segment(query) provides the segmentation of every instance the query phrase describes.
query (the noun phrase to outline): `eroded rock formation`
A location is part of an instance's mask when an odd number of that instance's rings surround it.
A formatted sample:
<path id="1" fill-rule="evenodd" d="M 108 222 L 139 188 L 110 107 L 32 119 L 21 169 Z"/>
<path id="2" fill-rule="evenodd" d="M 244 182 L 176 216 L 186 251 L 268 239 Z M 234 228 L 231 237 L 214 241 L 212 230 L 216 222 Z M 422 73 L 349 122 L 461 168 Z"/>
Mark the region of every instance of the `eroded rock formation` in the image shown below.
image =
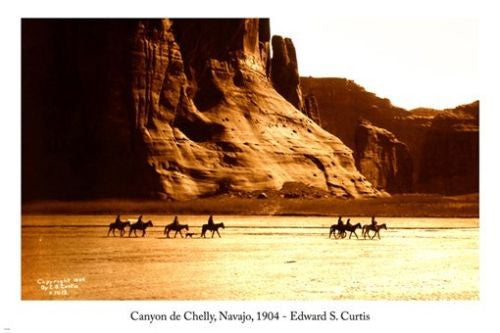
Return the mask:
<path id="1" fill-rule="evenodd" d="M 275 89 L 288 101 L 296 108 L 303 111 L 304 109 L 304 105 L 301 88 L 300 87 L 300 79 L 295 48 L 291 39 L 275 35 L 272 38 L 272 44 L 273 54 L 271 66 L 271 78 Z"/>
<path id="2" fill-rule="evenodd" d="M 479 192 L 479 101 L 466 105 L 460 106 L 454 109 L 443 111 L 433 118 L 431 126 L 426 133 L 422 148 L 418 186 L 420 191 L 435 191 L 448 194 L 459 194 L 475 192 Z"/>
<path id="3" fill-rule="evenodd" d="M 340 78 L 323 78 L 301 77 L 300 80 L 302 92 L 306 95 L 314 95 L 317 103 L 323 128 L 336 135 L 348 146 L 353 149 L 355 148 L 356 131 L 360 118 L 365 119 L 382 128 L 389 128 L 394 119 L 404 116 L 407 112 L 403 109 L 392 106 L 389 100 L 380 98 L 368 91 L 351 80 Z"/>
<path id="4" fill-rule="evenodd" d="M 312 94 L 304 96 L 304 113 L 316 123 L 321 126 L 322 126 L 321 120 L 318 103 L 316 97 Z"/>
<path id="5" fill-rule="evenodd" d="M 355 147 L 355 156 L 356 164 L 361 173 L 375 186 L 380 189 L 383 189 L 391 193 L 399 193 L 410 192 L 412 185 L 413 163 L 407 146 L 396 138 L 392 133 L 384 129 L 374 126 L 370 122 L 363 120 L 359 124 L 356 130 Z"/>
<path id="6" fill-rule="evenodd" d="M 186 199 L 229 191 L 251 191 L 265 189 L 281 189 L 286 182 L 297 182 L 316 187 L 340 197 L 376 196 L 381 194 L 356 169 L 351 150 L 337 138 L 321 128 L 286 100 L 274 89 L 270 77 L 269 20 L 249 19 L 199 19 L 149 20 L 23 20 L 23 99 L 31 99 L 23 108 L 23 194 L 25 198 L 119 196 L 152 196 L 164 198 Z M 48 79 L 53 84 L 41 85 Z M 293 55 L 286 45 L 288 56 Z"/>
<path id="7" fill-rule="evenodd" d="M 373 125 L 387 130 L 394 134 L 398 140 L 406 144 L 413 161 L 413 181 L 412 190 L 418 192 L 457 194 L 478 191 L 478 148 L 479 132 L 478 123 L 479 103 L 477 102 L 451 110 L 438 110 L 421 108 L 410 111 L 393 106 L 389 100 L 378 97 L 350 80 L 339 78 L 321 78 L 301 77 L 301 87 L 304 94 L 314 94 L 317 100 L 322 127 L 337 136 L 359 156 L 356 145 L 356 133 L 359 118 L 368 119 Z M 366 168 L 361 171 L 366 175 Z"/>

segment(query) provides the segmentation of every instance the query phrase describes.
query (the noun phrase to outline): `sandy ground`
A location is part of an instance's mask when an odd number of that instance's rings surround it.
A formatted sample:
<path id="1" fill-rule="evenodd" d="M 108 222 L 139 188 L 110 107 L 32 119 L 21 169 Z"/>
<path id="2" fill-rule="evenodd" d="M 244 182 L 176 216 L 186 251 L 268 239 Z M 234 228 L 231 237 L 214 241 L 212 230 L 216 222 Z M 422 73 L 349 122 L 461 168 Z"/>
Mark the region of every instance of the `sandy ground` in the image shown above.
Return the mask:
<path id="1" fill-rule="evenodd" d="M 378 223 L 387 223 L 390 229 L 381 231 L 381 240 L 328 239 L 328 225 L 337 222 L 335 218 L 311 217 L 215 216 L 216 222 L 225 222 L 226 229 L 221 230 L 222 238 L 199 239 L 200 225 L 206 222 L 207 216 L 180 216 L 180 223 L 189 223 L 191 232 L 197 233 L 193 239 L 164 239 L 163 226 L 172 221 L 172 216 L 145 216 L 145 220 L 153 219 L 154 225 L 145 238 L 106 237 L 107 225 L 114 220 L 114 216 L 96 215 L 24 215 L 22 233 L 22 299 L 84 299 L 88 300 L 109 299 L 258 300 L 474 300 L 479 298 L 479 219 L 397 218 L 381 218 Z M 354 222 L 368 223 L 370 218 L 354 218 Z"/>

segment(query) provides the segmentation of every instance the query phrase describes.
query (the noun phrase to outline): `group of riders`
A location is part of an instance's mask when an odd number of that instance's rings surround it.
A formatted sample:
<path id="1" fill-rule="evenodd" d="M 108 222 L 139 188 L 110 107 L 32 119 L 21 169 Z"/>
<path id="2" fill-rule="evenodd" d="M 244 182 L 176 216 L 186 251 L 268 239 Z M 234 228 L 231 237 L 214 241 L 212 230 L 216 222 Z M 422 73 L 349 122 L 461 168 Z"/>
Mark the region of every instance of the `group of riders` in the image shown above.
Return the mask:
<path id="1" fill-rule="evenodd" d="M 115 221 L 109 225 L 108 236 L 112 232 L 115 237 L 115 230 L 120 230 L 120 236 L 123 236 L 125 232 L 125 227 L 129 226 L 129 238 L 133 231 L 136 238 L 137 236 L 136 231 L 138 230 L 142 231 L 142 237 L 145 236 L 147 227 L 153 226 L 152 221 L 143 222 L 141 214 L 136 222 L 131 224 L 129 221 L 121 221 L 119 214 Z M 164 233 L 168 239 L 169 237 L 170 231 L 175 231 L 174 237 L 176 237 L 178 232 L 183 238 L 182 230 L 185 229 L 186 231 L 186 237 L 192 237 L 195 233 L 188 233 L 189 227 L 187 224 L 180 224 L 179 221 L 178 216 L 175 216 L 173 222 L 165 226 Z M 224 228 L 224 223 L 214 223 L 213 215 L 210 215 L 207 224 L 204 224 L 202 227 L 201 237 L 205 237 L 206 231 L 212 231 L 212 238 L 216 232 L 221 238 L 221 236 L 218 230 L 220 228 Z"/>
<path id="2" fill-rule="evenodd" d="M 380 239 L 379 231 L 382 229 L 387 229 L 386 225 L 384 224 L 379 225 L 374 216 L 371 219 L 371 224 L 367 224 L 362 227 L 360 223 L 352 225 L 349 218 L 345 224 L 340 215 L 337 224 L 332 224 L 330 228 L 329 239 L 332 235 L 337 239 L 346 237 L 349 231 L 349 240 L 353 233 L 358 238 L 359 238 L 355 230 L 359 228 L 362 229 L 362 235 L 364 238 L 368 237 L 372 239 L 376 236 Z M 121 221 L 119 214 L 116 218 L 115 222 L 110 224 L 108 232 L 108 236 L 112 232 L 115 237 L 115 230 L 120 230 L 120 236 L 123 236 L 125 232 L 125 227 L 129 226 L 129 238 L 133 232 L 137 238 L 137 230 L 142 231 L 142 237 L 144 237 L 146 233 L 146 229 L 153 226 L 152 221 L 143 222 L 141 214 L 136 222 L 132 224 L 128 221 Z M 175 216 L 173 222 L 165 226 L 164 233 L 168 239 L 170 237 L 170 232 L 175 230 L 174 239 L 178 233 L 183 237 L 182 230 L 186 230 L 185 237 L 192 237 L 195 233 L 189 233 L 189 226 L 186 224 L 180 224 L 179 221 L 178 216 Z M 225 228 L 223 223 L 214 223 L 213 215 L 210 215 L 206 224 L 202 225 L 201 233 L 200 237 L 206 237 L 206 231 L 212 231 L 212 238 L 216 232 L 220 238 L 221 236 L 218 229 L 221 228 Z M 374 231 L 374 234 L 370 237 L 369 231 Z"/>
<path id="3" fill-rule="evenodd" d="M 333 235 L 336 239 L 340 238 L 344 238 L 347 236 L 347 232 L 350 232 L 349 237 L 350 239 L 353 233 L 358 238 L 356 231 L 357 227 L 362 229 L 362 235 L 364 238 L 368 237 L 373 239 L 376 235 L 380 238 L 379 229 L 386 229 L 386 225 L 384 224 L 379 225 L 374 216 L 372 216 L 371 220 L 371 224 L 368 224 L 361 227 L 361 223 L 353 224 L 350 223 L 350 218 L 348 218 L 346 223 L 342 220 L 342 216 L 339 216 L 337 223 L 332 225 L 330 228 L 329 238 Z M 374 231 L 375 233 L 370 237 L 369 231 Z"/>

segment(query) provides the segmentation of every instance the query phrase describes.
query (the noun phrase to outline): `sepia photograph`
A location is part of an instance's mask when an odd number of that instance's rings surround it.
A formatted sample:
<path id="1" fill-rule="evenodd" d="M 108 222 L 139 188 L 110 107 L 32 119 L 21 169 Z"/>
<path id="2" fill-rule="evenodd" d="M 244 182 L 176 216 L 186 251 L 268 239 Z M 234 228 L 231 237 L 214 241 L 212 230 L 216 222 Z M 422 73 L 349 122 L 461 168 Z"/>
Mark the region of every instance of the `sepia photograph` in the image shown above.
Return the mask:
<path id="1" fill-rule="evenodd" d="M 480 294 L 479 144 L 478 21 L 473 19 L 363 19 L 309 18 L 299 21 L 282 17 L 175 18 L 21 18 L 21 300 L 81 300 L 396 301 L 478 301 Z"/>

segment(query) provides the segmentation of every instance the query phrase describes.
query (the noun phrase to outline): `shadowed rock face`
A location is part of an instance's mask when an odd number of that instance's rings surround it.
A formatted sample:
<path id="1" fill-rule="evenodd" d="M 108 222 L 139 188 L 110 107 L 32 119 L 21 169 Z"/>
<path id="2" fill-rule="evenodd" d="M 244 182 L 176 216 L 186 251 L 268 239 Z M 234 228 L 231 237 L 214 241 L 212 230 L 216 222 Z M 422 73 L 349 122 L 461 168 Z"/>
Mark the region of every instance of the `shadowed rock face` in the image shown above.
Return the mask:
<path id="1" fill-rule="evenodd" d="M 274 89 L 270 79 L 269 20 L 247 19 L 165 20 L 23 20 L 23 199 L 54 197 L 59 198 L 109 196 L 154 196 L 163 198 L 186 199 L 217 193 L 224 190 L 251 191 L 259 189 L 279 189 L 287 182 L 299 182 L 319 188 L 339 196 L 350 197 L 382 195 L 356 169 L 351 151 L 338 139 L 321 128 L 289 103 Z"/>
<path id="2" fill-rule="evenodd" d="M 454 109 L 443 111 L 433 118 L 431 127 L 427 131 L 422 147 L 422 157 L 420 163 L 420 172 L 418 181 L 419 191 L 435 191 L 448 194 L 459 194 L 475 192 L 479 192 L 479 101 L 470 104 L 461 106 Z"/>
<path id="3" fill-rule="evenodd" d="M 137 22 L 130 20 L 30 20 L 22 20 L 22 183 L 23 199 L 36 198 L 71 198 L 103 195 L 132 196 L 140 195 L 143 188 L 153 186 L 156 180 L 145 160 L 145 149 L 134 127 L 134 115 L 131 92 L 132 75 L 129 38 L 133 36 Z M 142 177 L 131 177 L 139 173 Z"/>
<path id="4" fill-rule="evenodd" d="M 300 82 L 304 95 L 314 95 L 317 103 L 321 119 L 322 127 L 337 136 L 349 147 L 355 149 L 356 131 L 360 118 L 368 120 L 378 127 L 390 129 L 392 123 L 398 118 L 404 116 L 407 112 L 403 109 L 392 106 L 389 100 L 380 98 L 355 83 L 354 81 L 341 78 L 323 78 L 301 77 Z"/>
<path id="5" fill-rule="evenodd" d="M 322 127 L 320 114 L 319 112 L 319 108 L 316 97 L 315 96 L 311 94 L 312 95 L 306 95 L 304 98 L 304 113 L 316 123 Z"/>
<path id="6" fill-rule="evenodd" d="M 271 79 L 273 86 L 285 99 L 311 119 L 317 124 L 321 126 L 318 104 L 314 94 L 310 94 L 304 95 L 300 86 L 300 80 L 297 60 L 295 48 L 291 39 L 275 35 L 272 39 L 273 57 L 271 63 Z"/>
<path id="7" fill-rule="evenodd" d="M 391 193 L 402 193 L 411 191 L 413 166 L 411 157 L 407 146 L 396 138 L 392 133 L 384 129 L 374 126 L 367 121 L 361 121 L 356 130 L 355 155 L 356 165 L 360 171 L 372 184 L 380 189 L 384 189 Z"/>
<path id="8" fill-rule="evenodd" d="M 271 78 L 275 89 L 288 101 L 296 108 L 300 110 L 304 110 L 304 106 L 301 89 L 300 88 L 300 80 L 295 48 L 291 40 L 291 39 L 275 35 L 272 38 L 273 55 L 271 69 Z"/>
<path id="9" fill-rule="evenodd" d="M 479 103 L 477 102 L 451 110 L 438 110 L 421 108 L 409 111 L 393 106 L 388 99 L 380 98 L 350 80 L 339 78 L 313 78 L 301 77 L 301 87 L 304 94 L 314 94 L 317 100 L 322 127 L 337 136 L 348 146 L 354 150 L 357 157 L 364 153 L 356 145 L 358 122 L 360 118 L 366 119 L 376 126 L 390 131 L 400 141 L 406 144 L 413 161 L 412 187 L 401 186 L 401 189 L 410 188 L 414 191 L 419 192 L 458 194 L 478 191 L 479 164 L 478 153 L 479 130 L 478 121 Z M 368 176 L 369 172 L 365 166 L 360 172 Z M 376 167 L 373 172 L 378 173 Z"/>

